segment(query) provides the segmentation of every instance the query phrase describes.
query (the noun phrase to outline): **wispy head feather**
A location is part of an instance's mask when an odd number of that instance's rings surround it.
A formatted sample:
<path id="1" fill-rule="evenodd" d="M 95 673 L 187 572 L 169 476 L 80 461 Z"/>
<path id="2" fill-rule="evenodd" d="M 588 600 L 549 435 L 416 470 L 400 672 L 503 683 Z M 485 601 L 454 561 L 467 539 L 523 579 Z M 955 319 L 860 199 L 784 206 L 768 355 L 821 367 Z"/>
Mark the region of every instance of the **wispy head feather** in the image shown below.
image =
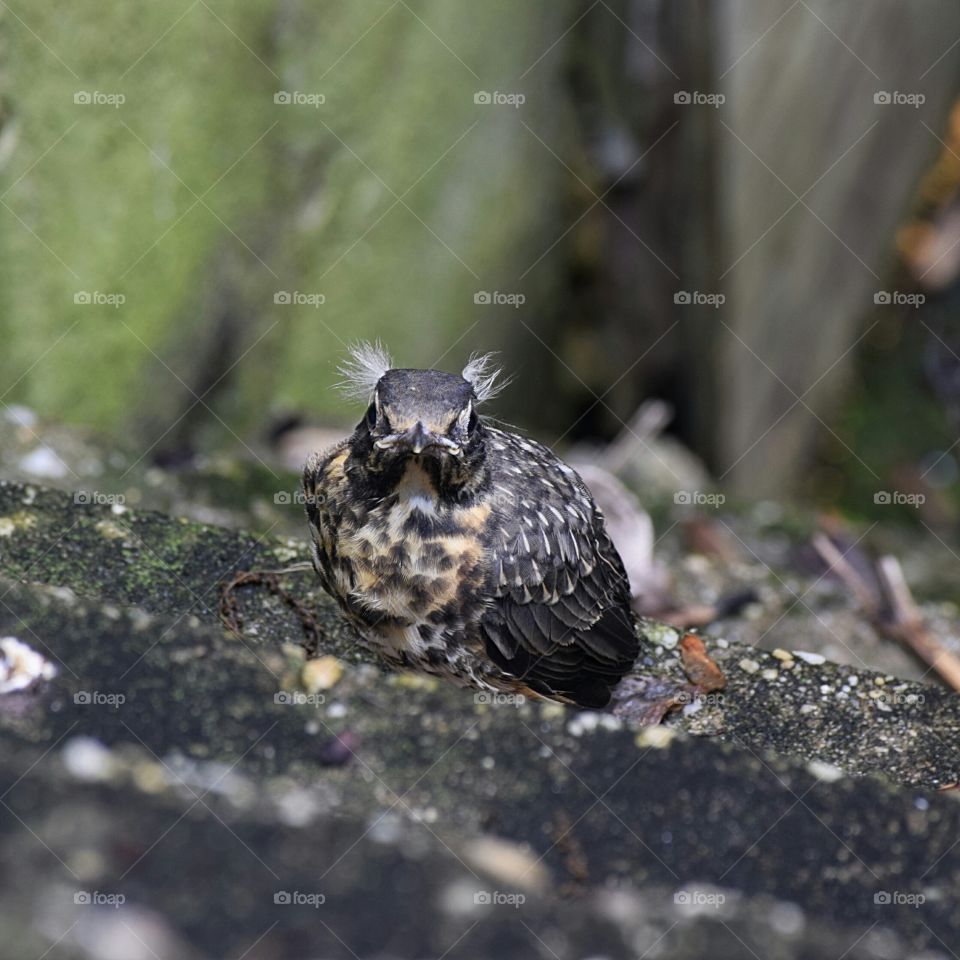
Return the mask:
<path id="1" fill-rule="evenodd" d="M 502 369 L 494 364 L 494 353 L 480 354 L 474 353 L 470 358 L 461 374 L 464 379 L 471 383 L 478 402 L 482 403 L 495 397 L 509 384 L 509 379 L 502 378 Z"/>
<path id="2" fill-rule="evenodd" d="M 337 384 L 338 389 L 349 399 L 365 403 L 369 401 L 381 377 L 392 368 L 393 363 L 385 347 L 379 339 L 373 343 L 361 341 L 351 346 L 349 359 L 344 362 L 337 368 L 343 379 Z"/>

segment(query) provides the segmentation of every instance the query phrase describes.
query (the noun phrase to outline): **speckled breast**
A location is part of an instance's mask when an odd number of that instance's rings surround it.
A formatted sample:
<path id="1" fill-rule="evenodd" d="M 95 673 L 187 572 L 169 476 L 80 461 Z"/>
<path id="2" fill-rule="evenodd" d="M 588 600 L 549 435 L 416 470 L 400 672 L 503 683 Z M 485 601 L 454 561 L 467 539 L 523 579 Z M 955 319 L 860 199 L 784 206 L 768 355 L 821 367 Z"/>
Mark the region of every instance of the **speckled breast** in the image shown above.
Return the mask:
<path id="1" fill-rule="evenodd" d="M 403 665 L 415 664 L 447 668 L 442 660 L 456 658 L 457 648 L 469 643 L 471 623 L 478 617 L 488 565 L 483 533 L 490 508 L 483 504 L 460 508 L 439 502 L 427 476 L 413 460 L 393 493 L 369 511 L 360 527 L 339 542 L 339 553 L 351 570 L 350 594 L 352 611 L 364 638 L 378 646 L 385 657 Z"/>

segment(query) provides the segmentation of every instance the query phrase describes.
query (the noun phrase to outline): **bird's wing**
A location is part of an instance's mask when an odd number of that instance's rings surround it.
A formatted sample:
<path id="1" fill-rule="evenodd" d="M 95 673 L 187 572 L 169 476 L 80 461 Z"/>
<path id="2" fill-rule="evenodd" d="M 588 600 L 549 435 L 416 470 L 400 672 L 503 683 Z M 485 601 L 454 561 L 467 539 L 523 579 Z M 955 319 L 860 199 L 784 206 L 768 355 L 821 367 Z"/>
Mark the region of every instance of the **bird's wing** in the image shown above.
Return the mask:
<path id="1" fill-rule="evenodd" d="M 494 520 L 490 547 L 493 599 L 479 622 L 489 656 L 503 669 L 527 682 L 535 691 L 564 697 L 585 706 L 605 706 L 611 689 L 634 664 L 640 649 L 629 604 L 629 583 L 622 562 L 606 532 L 602 516 L 579 477 L 538 444 L 533 464 L 528 456 L 521 494 L 496 488 Z"/>
<path id="2" fill-rule="evenodd" d="M 313 563 L 323 586 L 332 596 L 338 596 L 335 567 L 337 531 L 337 521 L 340 515 L 339 500 L 345 493 L 346 476 L 344 467 L 348 453 L 349 440 L 344 440 L 329 449 L 313 454 L 305 465 L 302 477 L 302 490 L 311 533 L 311 543 Z"/>

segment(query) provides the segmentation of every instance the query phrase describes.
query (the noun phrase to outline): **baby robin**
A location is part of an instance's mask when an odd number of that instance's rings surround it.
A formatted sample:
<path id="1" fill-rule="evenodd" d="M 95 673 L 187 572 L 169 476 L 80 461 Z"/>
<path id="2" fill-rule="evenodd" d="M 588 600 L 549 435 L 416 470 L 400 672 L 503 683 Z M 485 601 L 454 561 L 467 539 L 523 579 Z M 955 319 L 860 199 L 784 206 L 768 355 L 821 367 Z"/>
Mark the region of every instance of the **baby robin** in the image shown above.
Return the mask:
<path id="1" fill-rule="evenodd" d="M 433 370 L 395 369 L 381 345 L 358 346 L 343 369 L 349 394 L 370 404 L 350 438 L 309 457 L 302 476 L 315 568 L 322 582 L 364 641 L 392 664 L 454 679 L 463 685 L 543 697 L 597 709 L 608 705 L 613 687 L 635 663 L 640 647 L 624 566 L 605 529 L 604 518 L 579 475 L 542 444 L 496 427 L 477 409 L 501 388 L 489 357 L 474 357 L 459 375 Z"/>

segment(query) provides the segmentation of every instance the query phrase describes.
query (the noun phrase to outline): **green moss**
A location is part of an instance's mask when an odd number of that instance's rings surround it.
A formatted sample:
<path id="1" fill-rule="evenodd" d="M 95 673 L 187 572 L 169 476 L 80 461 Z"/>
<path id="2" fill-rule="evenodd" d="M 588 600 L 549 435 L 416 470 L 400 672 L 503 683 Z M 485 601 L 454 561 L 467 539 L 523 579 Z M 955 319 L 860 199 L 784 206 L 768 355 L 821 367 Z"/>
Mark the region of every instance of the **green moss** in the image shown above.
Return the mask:
<path id="1" fill-rule="evenodd" d="M 0 94 L 19 124 L 15 149 L 4 171 L 6 219 L 0 238 L 0 382 L 15 384 L 10 396 L 60 420 L 102 427 L 142 450 L 206 423 L 215 442 L 229 444 L 272 409 L 340 410 L 331 390 L 336 356 L 357 336 L 383 336 L 403 362 L 439 360 L 465 329 L 480 323 L 443 361 L 454 365 L 473 347 L 502 341 L 510 330 L 504 314 L 473 304 L 473 292 L 515 281 L 518 261 L 531 262 L 555 239 L 549 184 L 564 171 L 522 127 L 524 119 L 560 149 L 565 134 L 547 93 L 563 60 L 558 51 L 524 74 L 565 27 L 569 2 L 519 9 L 503 0 L 462 9 L 434 0 L 410 4 L 282 4 L 228 0 L 178 9 L 81 0 L 65 9 L 49 0 L 0 7 L 4 41 Z M 517 88 L 528 97 L 523 110 L 474 105 L 475 91 Z M 275 104 L 277 91 L 324 95 L 321 107 Z M 322 307 L 274 303 L 279 291 L 324 295 Z M 74 304 L 80 291 L 123 295 L 120 307 Z M 77 92 L 123 95 L 121 106 L 73 103 Z M 193 402 L 223 374 L 209 398 L 221 421 Z"/>

